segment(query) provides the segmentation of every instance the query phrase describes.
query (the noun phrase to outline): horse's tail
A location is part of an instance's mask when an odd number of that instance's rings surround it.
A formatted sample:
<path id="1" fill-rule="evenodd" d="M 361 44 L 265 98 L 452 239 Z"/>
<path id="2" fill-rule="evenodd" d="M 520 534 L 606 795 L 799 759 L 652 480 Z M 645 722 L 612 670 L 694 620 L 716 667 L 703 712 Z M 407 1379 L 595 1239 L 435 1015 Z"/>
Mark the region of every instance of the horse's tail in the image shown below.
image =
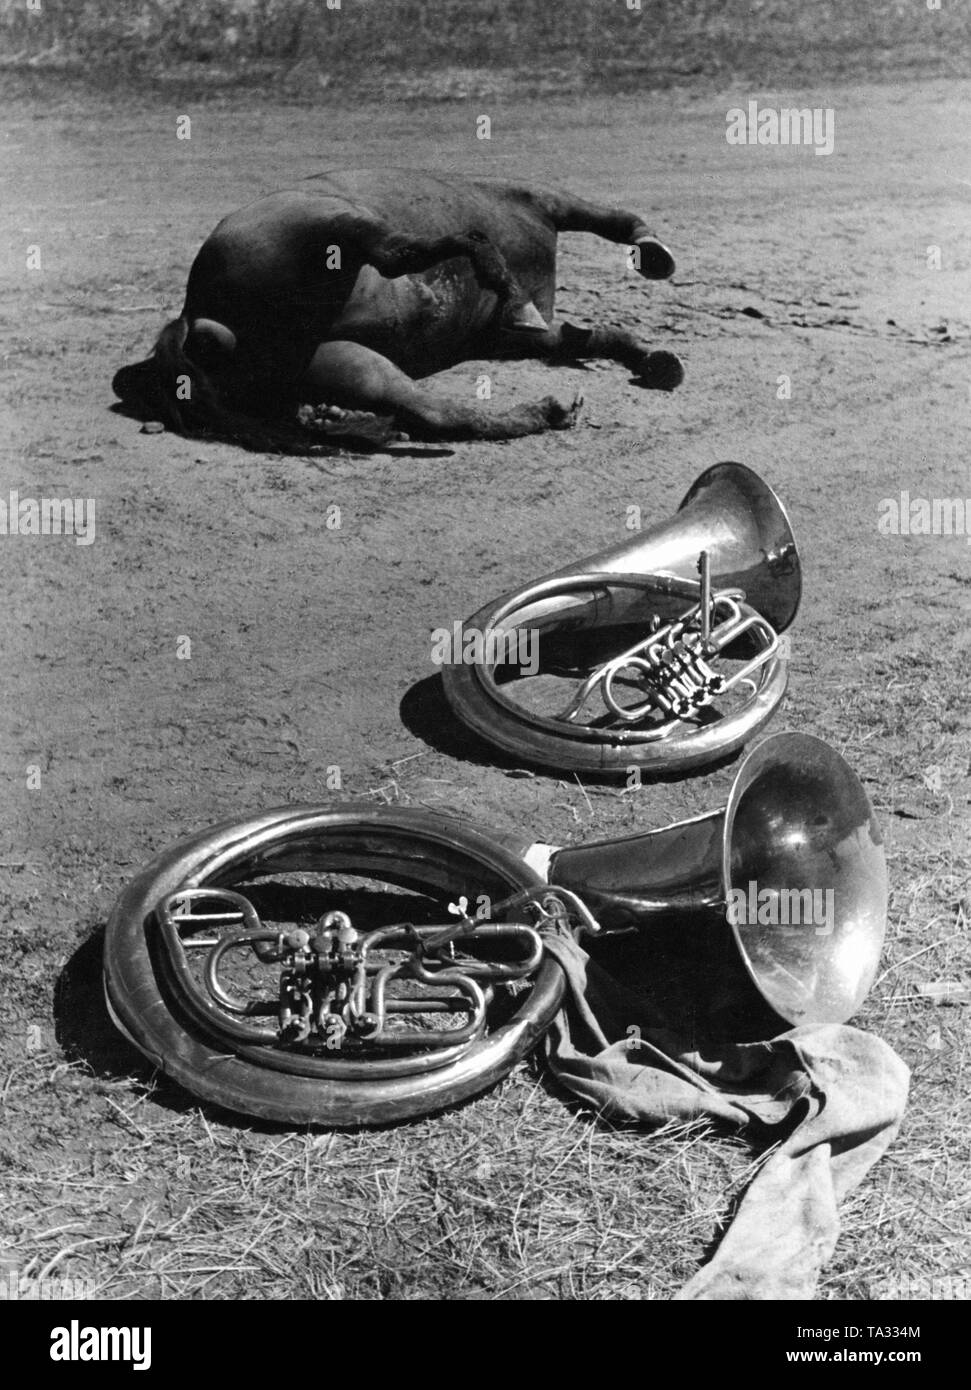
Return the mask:
<path id="1" fill-rule="evenodd" d="M 185 347 L 189 331 L 189 321 L 185 315 L 166 324 L 160 333 L 151 358 L 119 370 L 113 378 L 112 387 L 119 399 L 149 419 L 162 420 L 170 430 L 192 437 L 215 436 L 262 452 L 281 453 L 318 452 L 294 422 L 263 420 L 243 414 L 222 402 L 216 387 L 201 366 L 187 355 Z"/>

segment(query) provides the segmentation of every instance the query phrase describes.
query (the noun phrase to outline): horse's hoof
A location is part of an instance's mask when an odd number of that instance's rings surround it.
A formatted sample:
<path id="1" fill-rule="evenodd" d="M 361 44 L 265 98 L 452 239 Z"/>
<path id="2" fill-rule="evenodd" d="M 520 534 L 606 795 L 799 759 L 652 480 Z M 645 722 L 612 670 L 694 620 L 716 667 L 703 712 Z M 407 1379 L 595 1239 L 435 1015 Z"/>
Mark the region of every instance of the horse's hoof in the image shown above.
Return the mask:
<path id="1" fill-rule="evenodd" d="M 548 324 L 531 301 L 509 309 L 503 317 L 503 327 L 508 330 L 519 333 L 539 333 L 548 331 Z"/>
<path id="2" fill-rule="evenodd" d="M 297 409 L 297 419 L 302 428 L 317 436 L 362 441 L 373 444 L 381 444 L 397 437 L 393 416 L 376 415 L 370 411 L 341 408 L 333 405 L 312 405 L 304 404 Z"/>
<path id="3" fill-rule="evenodd" d="M 646 355 L 636 373 L 637 378 L 643 386 L 652 389 L 671 391 L 681 384 L 685 374 L 683 365 L 677 355 L 668 351 L 661 350 L 651 352 Z"/>
<path id="4" fill-rule="evenodd" d="M 563 430 L 572 428 L 576 425 L 583 403 L 583 396 L 578 392 L 569 404 L 565 405 L 554 397 L 548 397 L 543 401 L 544 411 L 549 427 L 554 429 Z"/>
<path id="5" fill-rule="evenodd" d="M 675 264 L 672 254 L 663 244 L 653 238 L 644 238 L 635 243 L 638 254 L 635 268 L 642 277 L 651 280 L 668 279 L 674 272 Z"/>

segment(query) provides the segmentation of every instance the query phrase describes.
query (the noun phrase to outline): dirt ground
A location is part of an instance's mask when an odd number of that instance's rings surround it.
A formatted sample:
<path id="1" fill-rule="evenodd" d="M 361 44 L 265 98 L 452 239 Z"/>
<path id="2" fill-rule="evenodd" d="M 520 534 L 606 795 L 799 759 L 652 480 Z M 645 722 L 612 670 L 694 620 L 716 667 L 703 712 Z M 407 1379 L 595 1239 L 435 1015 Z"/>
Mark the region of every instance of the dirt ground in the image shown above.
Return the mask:
<path id="1" fill-rule="evenodd" d="M 836 110 L 836 151 L 728 146 L 724 113 L 747 98 L 731 92 L 492 106 L 492 140 L 478 141 L 470 103 L 341 110 L 226 100 L 214 106 L 18 98 L 7 105 L 4 135 L 1 496 L 96 498 L 96 541 L 3 535 L 4 797 L 0 871 L 4 944 L 3 1241 L 8 1264 L 92 1277 L 100 1296 L 666 1297 L 692 1271 L 750 1160 L 744 1147 L 708 1132 L 659 1140 L 588 1131 L 577 1192 L 568 1218 L 574 1241 L 562 1267 L 510 1240 L 501 1200 L 483 1230 L 482 1266 L 459 1257 L 470 1228 L 440 1238 L 436 1270 L 401 1253 L 435 1165 L 437 1190 L 463 1210 L 460 1153 L 475 1133 L 497 1134 L 495 1192 L 518 1136 L 532 1156 L 573 1152 L 584 1126 L 523 1067 L 503 1087 L 460 1111 L 389 1136 L 295 1136 L 204 1116 L 115 1039 L 97 997 L 99 933 L 118 891 L 139 865 L 190 829 L 277 804 L 363 796 L 463 811 L 479 822 L 561 843 L 679 818 L 721 804 L 733 768 L 627 794 L 548 777 L 513 778 L 448 722 L 428 638 L 511 587 L 624 537 L 628 506 L 666 518 L 698 472 L 724 458 L 754 466 L 788 504 L 805 566 L 804 603 L 793 630 L 790 694 L 776 723 L 828 738 L 862 775 L 886 832 L 893 894 L 884 970 L 859 1022 L 888 1039 L 915 1071 L 911 1110 L 896 1146 L 847 1205 L 844 1235 L 820 1293 L 827 1298 L 873 1298 L 889 1268 L 919 1279 L 968 1273 L 967 1007 L 929 1004 L 920 983 L 968 979 L 970 544 L 965 536 L 886 536 L 877 529 L 883 498 L 968 498 L 971 379 L 971 88 L 947 82 L 800 92 L 798 103 Z M 623 250 L 582 235 L 562 241 L 559 310 L 578 321 L 623 323 L 684 357 L 687 381 L 672 395 L 638 391 L 621 368 L 467 363 L 442 377 L 442 388 L 471 398 L 479 372 L 490 370 L 498 403 L 581 389 L 587 404 L 575 431 L 505 443 L 456 444 L 446 457 L 275 458 L 140 429 L 110 408 L 112 371 L 146 353 L 161 324 L 179 311 L 190 260 L 219 217 L 250 198 L 326 167 L 373 162 L 542 180 L 643 211 L 679 262 L 673 281 L 649 286 L 627 272 Z M 597 1244 L 603 1195 L 630 1159 L 638 1160 L 637 1243 Z M 193 1253 L 266 1215 L 264 1251 L 231 1266 Z M 310 1161 L 350 1183 L 351 1229 L 302 1176 Z M 320 1239 L 311 1252 L 272 1226 L 281 1181 L 290 1207 Z M 651 1180 L 658 1153 L 691 1181 Z M 191 141 L 175 139 L 179 115 L 191 115 Z"/>

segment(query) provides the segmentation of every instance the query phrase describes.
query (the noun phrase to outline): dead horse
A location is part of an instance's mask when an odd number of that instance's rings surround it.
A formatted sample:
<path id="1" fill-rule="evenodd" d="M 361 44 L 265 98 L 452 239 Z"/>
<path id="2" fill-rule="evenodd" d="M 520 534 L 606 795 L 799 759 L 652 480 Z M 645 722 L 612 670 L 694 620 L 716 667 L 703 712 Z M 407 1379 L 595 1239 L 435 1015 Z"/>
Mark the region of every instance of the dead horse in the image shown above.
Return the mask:
<path id="1" fill-rule="evenodd" d="M 579 230 L 636 248 L 631 261 L 644 279 L 663 279 L 673 274 L 674 259 L 637 214 L 581 200 L 559 191 L 401 170 L 329 171 L 262 198 L 223 219 L 204 243 L 191 268 L 183 314 L 163 329 L 151 358 L 116 373 L 113 390 L 127 405 L 187 434 L 214 433 L 259 443 L 255 422 L 294 416 L 298 405 L 330 405 L 392 417 L 398 426 L 424 438 L 504 439 L 572 425 L 579 403 L 564 404 L 552 396 L 504 409 L 450 399 L 416 380 L 468 359 L 523 356 L 571 361 L 608 357 L 626 366 L 644 386 L 670 390 L 683 379 L 682 363 L 670 352 L 649 350 L 630 332 L 612 326 L 584 328 L 553 320 L 557 235 Z"/>

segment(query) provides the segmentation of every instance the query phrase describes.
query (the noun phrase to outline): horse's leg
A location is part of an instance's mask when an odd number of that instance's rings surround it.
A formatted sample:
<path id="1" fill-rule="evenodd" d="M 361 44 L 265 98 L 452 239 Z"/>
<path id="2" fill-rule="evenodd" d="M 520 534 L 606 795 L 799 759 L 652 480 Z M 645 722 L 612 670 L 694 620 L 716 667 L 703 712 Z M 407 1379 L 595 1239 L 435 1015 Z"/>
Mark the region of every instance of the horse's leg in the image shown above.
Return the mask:
<path id="1" fill-rule="evenodd" d="M 467 257 L 477 281 L 481 287 L 497 294 L 498 323 L 506 330 L 530 333 L 545 331 L 547 323 L 513 274 L 502 252 L 484 233 L 477 231 L 434 238 L 420 238 L 395 232 L 377 219 L 355 218 L 353 232 L 358 252 L 386 278 L 421 273 L 444 261 L 457 257 Z"/>
<path id="2" fill-rule="evenodd" d="M 321 343 L 296 390 L 298 399 L 309 404 L 323 403 L 392 416 L 402 427 L 420 435 L 436 438 L 504 439 L 569 427 L 575 423 L 580 401 L 565 405 L 552 396 L 503 411 L 493 411 L 457 403 L 415 382 L 380 353 L 349 340 Z"/>
<path id="3" fill-rule="evenodd" d="M 625 210 L 595 204 L 560 191 L 538 190 L 529 194 L 552 222 L 557 232 L 584 231 L 613 242 L 634 247 L 633 267 L 646 279 L 663 279 L 671 276 L 676 268 L 670 252 L 657 238 L 639 215 Z"/>
<path id="4" fill-rule="evenodd" d="M 500 339 L 496 346 L 497 356 L 538 357 L 566 363 L 598 358 L 613 360 L 628 368 L 646 389 L 674 390 L 684 379 L 684 368 L 676 354 L 663 350 L 651 350 L 630 331 L 613 326 L 584 328 L 559 320 L 544 333 L 531 335 L 526 339 Z"/>
<path id="5" fill-rule="evenodd" d="M 652 351 L 633 334 L 624 329 L 604 326 L 581 328 L 565 322 L 552 323 L 546 333 L 536 333 L 517 341 L 508 335 L 497 344 L 498 350 L 510 355 L 528 355 L 572 361 L 601 357 L 615 360 L 628 368 L 646 387 L 669 390 L 680 384 L 685 370 L 676 354 L 666 351 Z M 515 189 L 511 196 L 535 209 L 538 215 L 550 222 L 557 233 L 584 231 L 633 248 L 633 265 L 644 278 L 659 279 L 670 277 L 675 267 L 671 253 L 657 240 L 640 215 L 626 210 L 595 204 L 561 191 L 541 189 Z"/>

